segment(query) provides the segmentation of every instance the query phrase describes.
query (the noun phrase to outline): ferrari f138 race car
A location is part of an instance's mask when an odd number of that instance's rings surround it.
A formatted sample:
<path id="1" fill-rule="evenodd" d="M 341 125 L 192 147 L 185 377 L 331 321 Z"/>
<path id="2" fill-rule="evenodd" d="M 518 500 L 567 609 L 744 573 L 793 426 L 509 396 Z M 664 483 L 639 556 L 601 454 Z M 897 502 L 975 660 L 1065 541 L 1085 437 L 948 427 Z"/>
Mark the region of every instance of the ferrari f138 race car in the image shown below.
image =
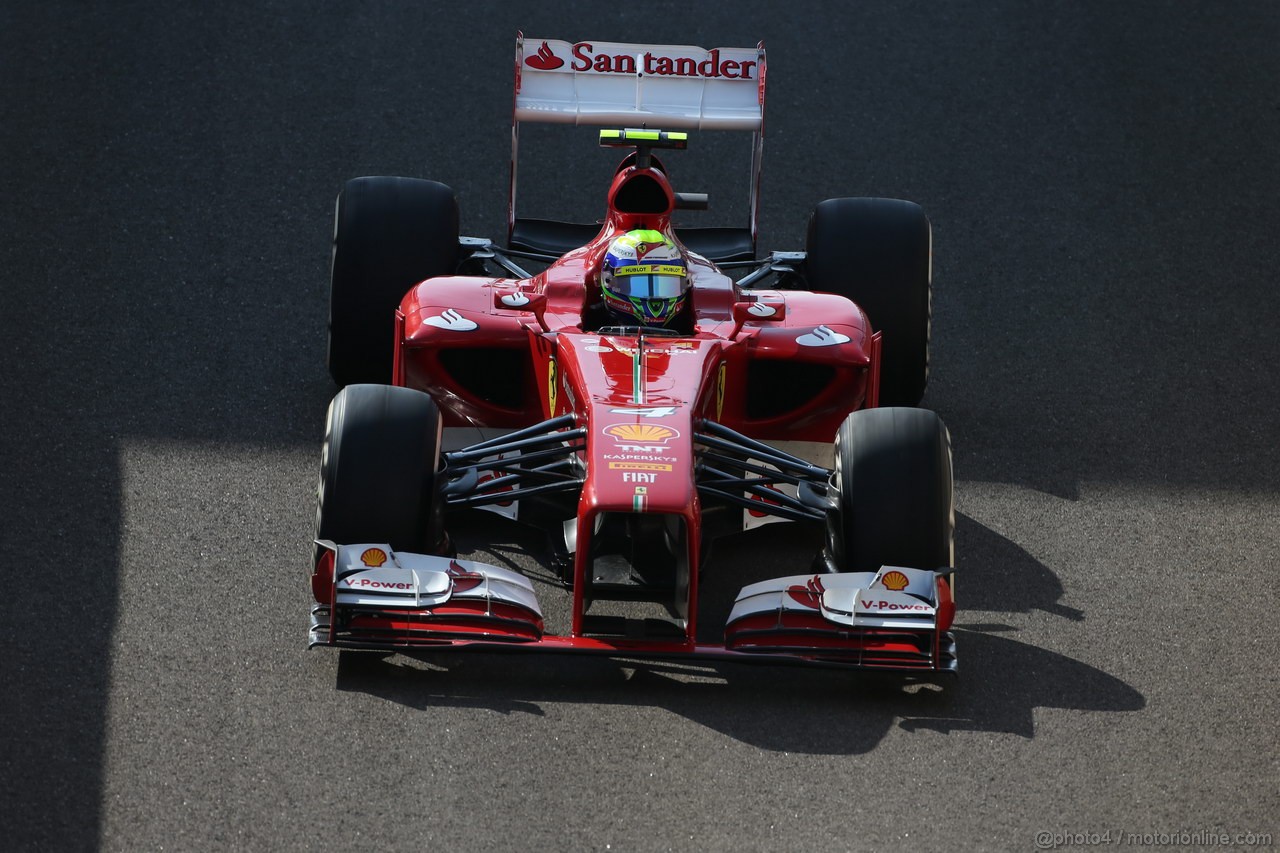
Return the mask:
<path id="1" fill-rule="evenodd" d="M 631 658 L 672 657 L 788 662 L 924 673 L 955 672 L 952 467 L 949 434 L 936 414 L 917 407 L 927 379 L 932 236 L 926 215 L 910 201 L 836 198 L 816 206 L 804 250 L 755 259 L 766 71 L 764 47 L 741 49 L 540 40 L 533 51 L 518 36 L 509 229 L 506 246 L 460 235 L 453 191 L 434 181 L 376 176 L 349 181 L 337 201 L 327 365 L 341 389 L 329 408 L 319 487 L 309 644 L 351 648 L 586 652 Z M 523 218 L 515 214 L 519 128 L 529 122 L 597 126 L 600 144 L 625 152 L 608 188 L 602 222 L 587 224 Z M 820 525 L 825 545 L 788 576 L 744 585 L 721 631 L 698 627 L 700 590 L 712 541 L 773 521 Z M 706 208 L 705 195 L 676 192 L 660 156 L 683 149 L 696 129 L 752 132 L 750 223 L 742 228 L 683 228 L 672 224 L 675 211 Z M 458 558 L 448 533 L 451 517 L 484 509 L 548 531 L 549 559 L 572 598 L 567 630 L 550 633 L 532 583 L 518 571 Z M 534 275 L 519 264 L 546 265 Z"/>

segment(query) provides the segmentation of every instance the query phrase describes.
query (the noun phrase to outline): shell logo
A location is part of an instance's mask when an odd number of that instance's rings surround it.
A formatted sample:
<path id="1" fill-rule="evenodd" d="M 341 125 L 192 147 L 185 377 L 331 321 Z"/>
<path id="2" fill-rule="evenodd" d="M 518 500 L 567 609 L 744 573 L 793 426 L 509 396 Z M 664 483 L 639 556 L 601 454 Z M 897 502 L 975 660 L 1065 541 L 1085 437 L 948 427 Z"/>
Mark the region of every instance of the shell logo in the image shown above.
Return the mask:
<path id="1" fill-rule="evenodd" d="M 909 585 L 909 579 L 902 572 L 896 571 L 892 571 L 882 576 L 881 581 L 882 585 L 886 588 L 893 591 L 901 591 Z"/>
<path id="2" fill-rule="evenodd" d="M 650 424 L 623 423 L 609 426 L 604 429 L 605 433 L 624 443 L 633 444 L 664 444 L 670 439 L 679 435 L 677 431 L 668 427 Z"/>
<path id="3" fill-rule="evenodd" d="M 384 550 L 379 548 L 369 548 L 362 553 L 360 558 L 362 563 L 367 566 L 374 568 L 380 567 L 386 563 L 388 556 Z"/>

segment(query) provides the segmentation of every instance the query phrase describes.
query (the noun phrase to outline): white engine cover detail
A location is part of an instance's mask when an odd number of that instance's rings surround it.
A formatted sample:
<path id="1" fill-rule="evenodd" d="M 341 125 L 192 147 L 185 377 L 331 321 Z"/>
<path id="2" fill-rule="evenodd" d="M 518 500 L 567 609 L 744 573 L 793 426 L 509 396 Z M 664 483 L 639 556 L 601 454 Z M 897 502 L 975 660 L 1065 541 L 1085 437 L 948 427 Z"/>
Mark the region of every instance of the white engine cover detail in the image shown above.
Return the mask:
<path id="1" fill-rule="evenodd" d="M 743 588 L 738 595 L 729 617 L 729 623 L 747 616 L 791 611 L 800 613 L 817 611 L 826 621 L 855 627 L 930 630 L 936 626 L 936 572 L 909 568 L 884 566 L 878 572 L 846 573 L 792 576 L 767 580 Z"/>
<path id="2" fill-rule="evenodd" d="M 337 604 L 419 609 L 445 603 L 449 599 L 494 600 L 520 606 L 542 616 L 531 582 L 518 572 L 473 561 L 393 551 L 387 543 L 363 543 L 336 546 L 335 581 Z"/>

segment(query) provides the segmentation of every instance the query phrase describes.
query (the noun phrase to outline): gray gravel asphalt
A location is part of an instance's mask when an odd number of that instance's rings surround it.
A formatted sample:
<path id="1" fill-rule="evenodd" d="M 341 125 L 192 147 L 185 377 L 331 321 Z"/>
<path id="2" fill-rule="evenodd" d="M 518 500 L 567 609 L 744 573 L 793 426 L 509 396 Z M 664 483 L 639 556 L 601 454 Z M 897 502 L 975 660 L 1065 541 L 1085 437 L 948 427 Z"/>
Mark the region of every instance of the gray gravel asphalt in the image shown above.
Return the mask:
<path id="1" fill-rule="evenodd" d="M 1278 832 L 1276 554 L 1280 547 L 1276 284 L 1280 258 L 1280 6 L 1270 2 L 988 3 L 474 3 L 171 3 L 0 3 L 0 627 L 0 847 L 21 850 L 445 849 L 450 850 L 1027 850 L 1079 834 L 1227 832 L 1235 849 Z M 332 200 L 344 179 L 368 173 L 434 177 L 458 190 L 465 232 L 500 237 L 505 221 L 513 32 L 530 36 L 739 46 L 766 39 L 770 64 L 762 249 L 802 248 L 807 213 L 826 196 L 877 195 L 915 199 L 932 217 L 935 239 L 934 371 L 926 402 L 949 424 L 957 452 L 962 678 L 945 692 L 837 673 L 754 667 L 699 667 L 551 657 L 457 656 L 430 662 L 305 651 L 308 543 L 324 411 L 333 390 L 322 363 Z M 772 526 L 718 552 L 721 565 L 761 577 L 796 572 L 806 540 Z M 522 192 L 595 213 L 603 190 L 588 182 L 580 202 L 555 179 L 577 165 L 577 150 L 547 150 Z M 504 527 L 481 553 L 540 575 L 536 537 Z M 717 176 L 738 149 L 717 137 L 695 140 L 682 174 Z"/>

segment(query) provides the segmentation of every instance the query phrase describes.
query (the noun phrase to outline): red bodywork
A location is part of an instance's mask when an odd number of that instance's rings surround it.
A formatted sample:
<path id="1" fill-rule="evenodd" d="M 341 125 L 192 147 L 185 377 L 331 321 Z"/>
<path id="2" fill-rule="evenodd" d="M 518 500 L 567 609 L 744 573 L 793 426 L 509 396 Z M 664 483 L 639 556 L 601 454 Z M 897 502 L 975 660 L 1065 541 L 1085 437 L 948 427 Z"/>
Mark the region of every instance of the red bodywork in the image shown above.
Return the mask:
<path id="1" fill-rule="evenodd" d="M 880 346 L 862 309 L 841 296 L 794 290 L 744 290 L 708 260 L 688 252 L 693 287 L 689 302 L 693 334 L 678 338 L 605 333 L 585 327 L 599 298 L 598 271 L 611 238 L 634 229 L 656 229 L 679 241 L 670 221 L 676 198 L 659 163 L 639 169 L 633 155 L 619 168 L 609 192 L 607 215 L 598 236 L 529 279 L 446 276 L 422 281 L 405 295 L 397 312 L 393 383 L 426 392 L 437 402 L 445 425 L 519 429 L 567 415 L 582 434 L 577 468 L 584 472 L 576 510 L 576 550 L 572 549 L 573 620 L 568 636 L 546 635 L 539 615 L 506 605 L 461 600 L 435 610 L 353 613 L 339 640 L 335 617 L 312 642 L 410 648 L 517 648 L 651 656 L 678 655 L 735 659 L 779 659 L 920 671 L 939 670 L 941 631 L 866 630 L 843 627 L 813 613 L 779 613 L 770 626 L 756 616 L 727 626 L 724 645 L 696 642 L 702 511 L 694 436 L 709 423 L 722 425 L 752 440 L 830 443 L 849 412 L 876 405 Z M 674 599 L 666 602 L 681 630 L 640 638 L 590 630 L 592 538 L 610 513 L 659 515 L 678 551 Z M 313 582 L 318 602 L 336 612 L 334 562 L 322 558 Z M 642 183 L 645 213 L 627 209 L 638 181 Z M 939 580 L 940 594 L 950 608 L 950 590 Z"/>
<path id="2" fill-rule="evenodd" d="M 670 222 L 675 195 L 661 169 L 620 168 L 610 189 L 608 214 L 598 237 L 528 280 L 496 279 L 461 276 L 437 277 L 419 284 L 406 295 L 398 311 L 394 383 L 429 392 L 440 407 L 447 426 L 523 427 L 571 411 L 583 422 L 596 422 L 592 406 L 680 406 L 671 427 L 696 416 L 707 417 L 757 439 L 830 442 L 847 413 L 874 403 L 877 342 L 864 311 L 844 297 L 801 291 L 741 291 L 730 278 L 701 256 L 690 256 L 694 333 L 676 346 L 692 355 L 671 356 L 654 351 L 646 359 L 641 400 L 635 396 L 632 358 L 583 348 L 598 345 L 598 335 L 583 329 L 584 312 L 599 299 L 598 271 L 612 237 L 637 229 L 660 230 L 679 242 Z M 765 363 L 822 367 L 829 380 L 798 407 L 753 416 L 747 405 L 748 366 Z M 516 355 L 501 362 L 522 369 L 523 391 L 516 404 L 503 405 L 470 390 L 445 359 L 461 360 L 468 354 L 476 359 Z M 621 212 L 615 203 L 621 189 L 637 179 L 653 181 L 668 200 L 664 212 L 649 214 Z M 785 307 L 783 320 L 747 320 L 735 337 L 734 304 L 745 301 Z M 546 298 L 541 321 L 531 311 L 502 307 L 499 297 L 509 294 Z M 849 340 L 830 346 L 802 346 L 796 338 L 821 326 Z M 557 367 L 568 399 L 551 398 L 546 380 L 552 361 L 564 362 Z M 716 395 L 720 365 L 726 370 L 722 398 Z M 436 318 L 460 318 L 451 325 Z"/>
<path id="3" fill-rule="evenodd" d="M 528 280 L 494 279 L 463 276 L 438 277 L 420 283 L 404 297 L 397 315 L 394 383 L 424 391 L 436 400 L 447 426 L 520 428 L 566 413 L 588 427 L 584 457 L 586 475 L 578 507 L 572 635 L 566 638 L 542 637 L 543 643 L 601 650 L 695 651 L 700 504 L 693 474 L 695 425 L 705 418 L 760 440 L 830 442 L 847 413 L 874 403 L 878 342 L 862 309 L 841 296 L 800 291 L 740 291 L 734 281 L 701 256 L 691 255 L 693 335 L 674 339 L 608 336 L 584 329 L 584 314 L 599 297 L 597 278 L 604 253 L 613 237 L 635 229 L 655 229 L 676 238 L 670 221 L 675 195 L 659 165 L 644 169 L 623 163 L 611 185 L 607 217 L 597 237 Z M 581 637 L 587 601 L 582 593 L 591 536 L 600 512 L 670 513 L 683 519 L 688 553 L 685 637 L 671 642 L 602 640 Z M 762 364 L 804 373 L 815 392 L 788 409 L 749 406 L 752 373 Z M 635 180 L 650 181 L 666 198 L 664 209 L 656 214 L 619 211 L 618 196 Z M 468 386 L 465 377 L 477 366 L 510 373 L 505 401 Z M 780 309 L 784 319 L 734 322 L 734 304 L 755 301 Z M 821 326 L 847 341 L 827 346 L 802 346 L 797 339 Z M 509 308 L 501 302 L 506 294 L 538 304 L 539 312 Z M 720 646 L 700 650 L 725 652 Z"/>

